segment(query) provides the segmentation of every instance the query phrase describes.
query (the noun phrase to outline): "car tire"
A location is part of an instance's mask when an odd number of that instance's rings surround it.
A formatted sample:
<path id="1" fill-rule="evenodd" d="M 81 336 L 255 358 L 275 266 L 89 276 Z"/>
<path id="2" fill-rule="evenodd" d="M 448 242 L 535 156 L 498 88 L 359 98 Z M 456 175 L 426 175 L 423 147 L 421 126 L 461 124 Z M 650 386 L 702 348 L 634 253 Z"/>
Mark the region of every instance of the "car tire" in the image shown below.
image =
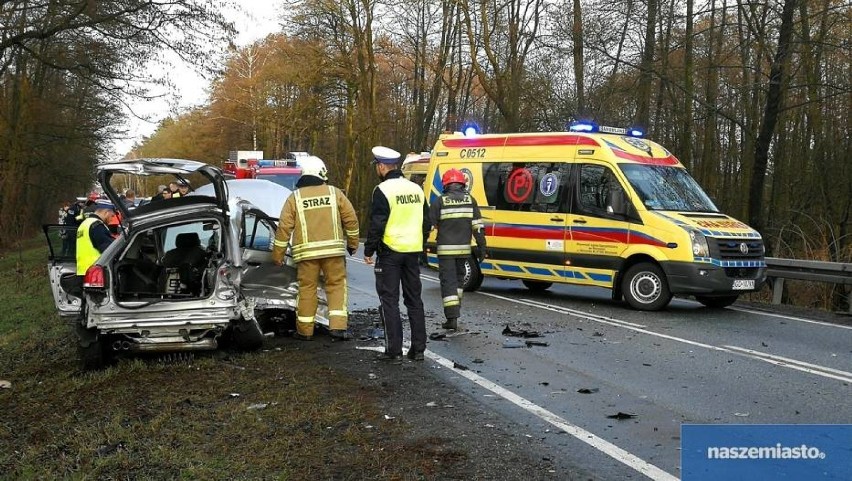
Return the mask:
<path id="1" fill-rule="evenodd" d="M 265 337 L 257 320 L 248 320 L 242 321 L 232 326 L 232 338 L 237 349 L 245 351 L 254 351 L 260 349 L 263 345 Z"/>
<path id="2" fill-rule="evenodd" d="M 464 270 L 465 268 L 465 273 L 463 278 L 462 287 L 465 292 L 472 292 L 479 289 L 483 281 L 483 277 L 479 265 L 473 256 L 471 256 L 466 259 Z"/>
<path id="3" fill-rule="evenodd" d="M 632 308 L 642 311 L 656 311 L 664 308 L 670 301 L 672 297 L 665 274 L 658 265 L 646 262 L 634 265 L 627 270 L 622 281 L 622 292 L 626 301 Z"/>
<path id="4" fill-rule="evenodd" d="M 719 309 L 727 307 L 731 305 L 738 299 L 739 295 L 732 295 L 728 296 L 695 296 L 697 301 L 709 308 L 714 309 Z"/>
<path id="5" fill-rule="evenodd" d="M 78 340 L 77 347 L 78 357 L 80 364 L 80 368 L 84 371 L 94 371 L 103 369 L 107 364 L 109 360 L 109 356 L 105 351 L 105 345 L 100 337 L 94 340 Z"/>
<path id="6" fill-rule="evenodd" d="M 533 292 L 543 292 L 550 288 L 554 284 L 551 282 L 542 281 L 526 280 L 522 280 L 522 282 L 526 288 Z"/>

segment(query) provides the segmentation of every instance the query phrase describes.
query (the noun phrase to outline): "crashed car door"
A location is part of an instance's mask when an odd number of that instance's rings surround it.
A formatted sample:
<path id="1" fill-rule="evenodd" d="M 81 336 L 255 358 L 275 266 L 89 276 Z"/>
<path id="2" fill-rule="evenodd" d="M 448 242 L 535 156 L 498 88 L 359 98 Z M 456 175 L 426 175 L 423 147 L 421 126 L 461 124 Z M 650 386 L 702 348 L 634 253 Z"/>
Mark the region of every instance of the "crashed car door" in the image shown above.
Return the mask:
<path id="1" fill-rule="evenodd" d="M 82 301 L 82 284 L 76 274 L 76 227 L 50 224 L 43 227 L 49 250 L 48 272 L 56 309 L 61 317 L 75 317 L 79 315 Z"/>
<path id="2" fill-rule="evenodd" d="M 289 256 L 283 266 L 276 266 L 272 261 L 272 247 L 278 221 L 258 209 L 249 209 L 243 212 L 239 233 L 239 243 L 243 267 L 240 284 L 242 293 L 245 297 L 256 299 L 258 309 L 277 307 L 295 309 L 298 292 L 298 286 L 295 266 Z"/>

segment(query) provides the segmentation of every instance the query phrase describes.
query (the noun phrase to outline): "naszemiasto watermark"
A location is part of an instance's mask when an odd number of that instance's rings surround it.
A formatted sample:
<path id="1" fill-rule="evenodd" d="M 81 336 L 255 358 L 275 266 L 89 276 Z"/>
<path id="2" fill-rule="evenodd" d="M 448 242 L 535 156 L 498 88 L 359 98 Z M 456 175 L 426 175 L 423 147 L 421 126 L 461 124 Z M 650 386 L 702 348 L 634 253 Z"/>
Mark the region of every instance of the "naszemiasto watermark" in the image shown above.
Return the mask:
<path id="1" fill-rule="evenodd" d="M 775 446 L 758 446 L 719 447 L 713 446 L 707 447 L 707 459 L 746 459 L 750 460 L 761 459 L 770 459 L 774 460 L 783 459 L 826 459 L 826 453 L 816 447 L 804 444 L 797 446 L 786 446 L 776 442 Z"/>

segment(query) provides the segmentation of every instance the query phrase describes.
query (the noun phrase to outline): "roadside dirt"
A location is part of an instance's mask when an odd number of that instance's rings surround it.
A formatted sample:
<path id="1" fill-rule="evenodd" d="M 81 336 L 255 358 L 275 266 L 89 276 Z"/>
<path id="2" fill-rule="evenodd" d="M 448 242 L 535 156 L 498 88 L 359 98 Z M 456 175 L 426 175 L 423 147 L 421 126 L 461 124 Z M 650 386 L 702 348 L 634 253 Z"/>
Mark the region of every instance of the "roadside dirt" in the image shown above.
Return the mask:
<path id="1" fill-rule="evenodd" d="M 334 341 L 320 330 L 311 342 L 297 341 L 291 338 L 276 338 L 269 344 L 284 343 L 292 349 L 295 342 L 299 349 L 316 353 L 317 362 L 325 363 L 329 368 L 376 391 L 386 422 L 401 424 L 404 435 L 402 449 L 431 453 L 434 462 L 426 479 L 491 480 L 589 480 L 598 479 L 549 456 L 542 441 L 511 430 L 516 427 L 511 420 L 484 408 L 477 400 L 445 383 L 429 360 L 418 362 L 405 360 L 402 365 L 388 365 L 374 359 L 378 352 L 367 348 L 381 349 L 382 340 L 370 339 L 372 326 L 378 315 L 375 310 L 350 312 L 350 327 L 355 339 L 348 341 Z M 420 479 L 419 475 L 412 473 L 412 479 Z"/>

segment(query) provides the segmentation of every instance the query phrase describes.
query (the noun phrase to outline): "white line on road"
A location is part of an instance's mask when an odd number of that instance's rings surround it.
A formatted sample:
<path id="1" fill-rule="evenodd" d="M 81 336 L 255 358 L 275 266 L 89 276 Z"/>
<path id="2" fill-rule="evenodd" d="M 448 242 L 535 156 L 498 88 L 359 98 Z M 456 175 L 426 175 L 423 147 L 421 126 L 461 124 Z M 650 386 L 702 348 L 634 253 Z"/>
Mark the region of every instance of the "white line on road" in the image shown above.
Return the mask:
<path id="1" fill-rule="evenodd" d="M 717 346 L 661 333 L 656 332 L 640 327 L 636 327 L 624 322 L 578 312 L 559 306 L 551 305 L 523 299 L 516 299 L 489 293 L 480 293 L 480 294 L 514 303 L 562 313 L 613 326 L 618 327 L 653 336 L 712 350 L 730 353 L 775 365 L 846 382 L 852 382 L 852 373 L 834 370 L 834 369 L 791 359 L 774 356 L 731 346 Z M 841 373 L 839 376 L 831 373 Z"/>
<path id="2" fill-rule="evenodd" d="M 738 307 L 728 307 L 728 309 L 734 310 L 742 312 L 764 316 L 773 317 L 794 321 L 830 327 L 852 330 L 852 326 L 831 323 L 790 316 L 758 310 L 747 309 Z"/>
<path id="3" fill-rule="evenodd" d="M 562 430 L 568 434 L 633 469 L 656 481 L 678 481 L 678 478 L 619 447 L 573 424 L 552 412 L 469 370 L 460 370 L 453 367 L 454 362 L 429 350 L 425 350 L 425 356 L 448 369 L 503 398 L 545 421 Z M 380 351 L 384 349 L 381 347 L 369 347 L 359 346 L 358 349 Z"/>

